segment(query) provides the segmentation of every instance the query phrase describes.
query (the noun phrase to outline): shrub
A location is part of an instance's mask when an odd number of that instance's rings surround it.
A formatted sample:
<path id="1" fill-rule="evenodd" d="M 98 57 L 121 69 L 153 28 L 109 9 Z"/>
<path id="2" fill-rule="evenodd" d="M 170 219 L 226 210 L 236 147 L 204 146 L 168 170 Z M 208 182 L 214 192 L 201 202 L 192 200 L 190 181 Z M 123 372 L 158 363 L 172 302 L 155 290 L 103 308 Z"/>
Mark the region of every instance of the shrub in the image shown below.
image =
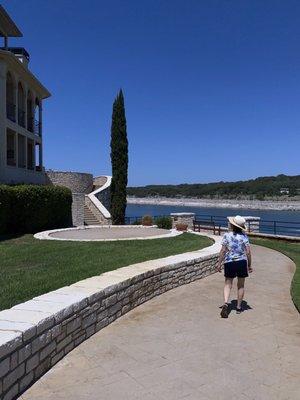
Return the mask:
<path id="1" fill-rule="evenodd" d="M 72 219 L 71 215 L 72 195 L 70 190 L 66 188 L 57 186 L 46 186 L 24 185 L 10 187 L 11 186 L 0 186 L 0 202 L 1 206 L 0 213 L 0 233 L 34 233 L 41 230 L 66 227 L 71 225 Z"/>
<path id="2" fill-rule="evenodd" d="M 152 216 L 148 215 L 144 215 L 146 216 L 143 216 L 142 221 L 142 225 L 146 226 L 150 226 L 153 225 L 153 220 Z"/>
<path id="3" fill-rule="evenodd" d="M 141 220 L 136 220 L 132 222 L 131 225 L 141 225 Z"/>
<path id="4" fill-rule="evenodd" d="M 156 218 L 155 223 L 156 224 L 158 228 L 165 229 L 171 229 L 172 227 L 172 219 L 170 217 L 164 216 L 162 217 L 160 217 Z"/>
<path id="5" fill-rule="evenodd" d="M 4 233 L 8 232 L 9 226 L 9 222 L 11 214 L 12 196 L 12 188 L 8 186 L 4 185 L 1 185 L 0 188 L 0 233 Z"/>
<path id="6" fill-rule="evenodd" d="M 188 227 L 188 225 L 183 223 L 179 223 L 175 225 L 176 229 L 179 231 L 186 231 Z"/>

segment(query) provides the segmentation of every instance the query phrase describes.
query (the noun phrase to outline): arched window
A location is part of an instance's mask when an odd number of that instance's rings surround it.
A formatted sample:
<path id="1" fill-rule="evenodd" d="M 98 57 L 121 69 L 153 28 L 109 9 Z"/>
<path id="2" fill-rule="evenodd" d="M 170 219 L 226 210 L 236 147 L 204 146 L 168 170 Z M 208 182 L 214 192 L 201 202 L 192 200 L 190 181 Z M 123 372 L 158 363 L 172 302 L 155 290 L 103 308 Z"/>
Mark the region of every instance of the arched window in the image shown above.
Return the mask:
<path id="1" fill-rule="evenodd" d="M 34 117 L 33 100 L 32 93 L 29 91 L 28 90 L 27 97 L 27 129 L 32 132 L 34 132 Z"/>
<path id="2" fill-rule="evenodd" d="M 14 122 L 16 121 L 16 115 L 15 96 L 15 87 L 14 82 L 12 76 L 10 72 L 7 73 L 6 82 L 6 102 L 7 118 Z"/>
<path id="3" fill-rule="evenodd" d="M 19 81 L 18 86 L 18 124 L 22 126 L 23 127 L 25 127 L 25 95 L 23 87 L 21 83 Z"/>

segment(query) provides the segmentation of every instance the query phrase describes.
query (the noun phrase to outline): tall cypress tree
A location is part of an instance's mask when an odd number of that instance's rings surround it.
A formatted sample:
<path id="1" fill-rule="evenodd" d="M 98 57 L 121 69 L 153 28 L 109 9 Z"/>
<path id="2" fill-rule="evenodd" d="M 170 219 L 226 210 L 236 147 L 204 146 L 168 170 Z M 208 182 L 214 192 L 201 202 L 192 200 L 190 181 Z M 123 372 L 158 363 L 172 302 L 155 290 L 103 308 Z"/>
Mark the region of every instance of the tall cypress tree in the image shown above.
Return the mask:
<path id="1" fill-rule="evenodd" d="M 111 208 L 112 224 L 125 224 L 126 199 L 126 192 L 128 177 L 128 145 L 126 121 L 124 101 L 124 98 L 122 90 L 120 90 L 113 104 L 111 131 L 111 157 L 112 171 L 111 194 Z"/>

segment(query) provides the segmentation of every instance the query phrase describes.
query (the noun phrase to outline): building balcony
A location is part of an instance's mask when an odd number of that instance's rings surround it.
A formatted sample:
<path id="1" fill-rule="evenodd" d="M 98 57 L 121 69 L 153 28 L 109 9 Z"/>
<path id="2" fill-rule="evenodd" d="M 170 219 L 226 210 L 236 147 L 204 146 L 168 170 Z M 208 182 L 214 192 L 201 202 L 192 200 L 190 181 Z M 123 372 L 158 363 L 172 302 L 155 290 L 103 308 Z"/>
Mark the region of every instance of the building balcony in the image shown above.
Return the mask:
<path id="1" fill-rule="evenodd" d="M 42 126 L 41 122 L 40 122 L 36 120 L 34 122 L 34 133 L 39 136 L 43 135 L 42 134 Z"/>
<path id="2" fill-rule="evenodd" d="M 34 117 L 29 117 L 27 121 L 27 130 L 39 136 L 41 136 L 41 123 L 33 118 Z"/>
<path id="3" fill-rule="evenodd" d="M 8 103 L 6 105 L 7 118 L 13 122 L 16 122 L 16 105 Z"/>

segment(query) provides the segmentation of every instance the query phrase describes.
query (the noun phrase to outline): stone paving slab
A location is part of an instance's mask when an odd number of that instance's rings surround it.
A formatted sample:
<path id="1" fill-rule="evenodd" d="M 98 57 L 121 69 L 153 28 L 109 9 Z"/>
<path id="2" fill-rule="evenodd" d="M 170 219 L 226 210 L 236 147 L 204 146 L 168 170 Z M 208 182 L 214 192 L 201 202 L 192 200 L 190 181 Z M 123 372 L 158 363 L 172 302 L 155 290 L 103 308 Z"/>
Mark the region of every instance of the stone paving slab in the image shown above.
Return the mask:
<path id="1" fill-rule="evenodd" d="M 136 308 L 95 335 L 71 352 L 22 396 L 22 400 L 117 400 L 172 400 L 180 399 L 193 400 L 225 400 L 237 398 L 244 400 L 299 400 L 300 386 L 300 318 L 290 298 L 290 283 L 294 269 L 292 261 L 278 252 L 253 245 L 254 267 L 255 271 L 246 283 L 246 310 L 239 316 L 233 310 L 227 320 L 219 318 L 219 307 L 222 303 L 222 293 L 223 279 L 221 274 L 215 274 L 206 278 L 172 290 Z"/>

